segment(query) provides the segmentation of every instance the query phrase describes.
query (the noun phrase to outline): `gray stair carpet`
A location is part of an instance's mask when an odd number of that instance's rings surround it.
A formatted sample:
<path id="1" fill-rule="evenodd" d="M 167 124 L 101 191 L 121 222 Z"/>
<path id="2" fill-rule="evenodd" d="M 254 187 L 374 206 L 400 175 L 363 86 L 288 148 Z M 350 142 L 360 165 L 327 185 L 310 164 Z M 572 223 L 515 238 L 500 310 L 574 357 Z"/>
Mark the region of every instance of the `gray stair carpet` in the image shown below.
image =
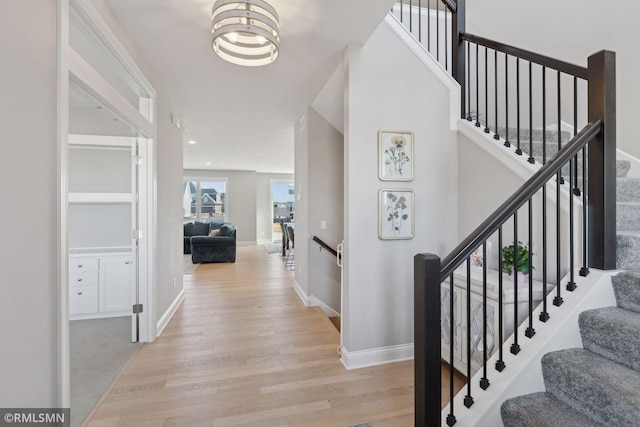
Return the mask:
<path id="1" fill-rule="evenodd" d="M 613 426 L 640 426 L 640 271 L 621 272 L 612 278 L 617 307 L 607 307 L 584 311 L 579 315 L 579 328 L 584 348 L 569 349 L 551 352 L 544 355 L 541 361 L 545 388 L 545 393 L 535 393 L 506 400 L 500 408 L 504 426 L 590 426 L 594 425 Z"/>

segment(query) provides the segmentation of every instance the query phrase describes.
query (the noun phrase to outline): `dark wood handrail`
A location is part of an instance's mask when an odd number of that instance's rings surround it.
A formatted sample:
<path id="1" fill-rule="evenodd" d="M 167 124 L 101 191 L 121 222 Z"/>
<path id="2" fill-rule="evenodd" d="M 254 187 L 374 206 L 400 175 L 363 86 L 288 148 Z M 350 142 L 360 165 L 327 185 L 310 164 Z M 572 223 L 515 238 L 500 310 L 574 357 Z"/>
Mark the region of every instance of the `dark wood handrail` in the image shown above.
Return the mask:
<path id="1" fill-rule="evenodd" d="M 457 3 L 453 0 L 442 0 L 442 1 L 447 7 L 451 13 L 456 13 L 457 11 Z"/>
<path id="2" fill-rule="evenodd" d="M 595 137 L 602 131 L 602 121 L 599 119 L 594 122 L 589 123 L 575 136 L 548 162 L 528 180 L 461 243 L 442 260 L 441 275 L 441 281 L 446 280 L 453 271 L 460 265 L 510 217 L 526 202 L 570 160 Z"/>
<path id="3" fill-rule="evenodd" d="M 523 59 L 576 77 L 587 80 L 587 68 L 576 65 L 563 61 L 505 44 L 467 33 L 460 33 L 461 39 L 505 53 L 509 55 Z"/>
<path id="4" fill-rule="evenodd" d="M 312 239 L 313 241 L 317 243 L 323 248 L 329 252 L 333 255 L 337 257 L 338 257 L 338 252 L 329 246 L 323 241 L 321 239 L 314 235 Z"/>

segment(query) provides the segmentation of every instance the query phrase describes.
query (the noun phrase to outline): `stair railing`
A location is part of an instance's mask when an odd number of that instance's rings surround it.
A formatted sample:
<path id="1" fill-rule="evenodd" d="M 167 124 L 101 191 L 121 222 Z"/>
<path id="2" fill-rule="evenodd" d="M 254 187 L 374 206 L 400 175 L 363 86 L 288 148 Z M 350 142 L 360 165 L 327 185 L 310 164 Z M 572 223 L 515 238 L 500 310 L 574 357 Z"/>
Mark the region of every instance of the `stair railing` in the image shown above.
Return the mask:
<path id="1" fill-rule="evenodd" d="M 547 307 L 549 292 L 555 287 L 552 303 L 558 306 L 563 303 L 561 281 L 563 270 L 569 272 L 566 291 L 574 291 L 575 242 L 579 242 L 582 259 L 579 274 L 586 277 L 590 268 L 615 269 L 615 169 L 616 165 L 615 80 L 615 53 L 603 50 L 589 57 L 586 68 L 473 35 L 465 32 L 465 0 L 405 0 L 398 2 L 391 12 L 461 85 L 461 117 L 470 121 L 507 147 L 513 147 L 517 155 L 528 154 L 527 161 L 542 164 L 542 168 L 441 262 L 437 255 L 421 254 L 415 256 L 415 426 L 441 425 L 441 347 L 448 347 L 447 363 L 454 369 L 456 318 L 462 319 L 466 325 L 466 341 L 461 359 L 466 359 L 466 377 L 472 379 L 472 356 L 482 369 L 481 390 L 490 387 L 487 361 L 492 352 L 498 352 L 497 371 L 503 371 L 504 325 L 509 323 L 515 334 L 509 349 L 514 355 L 520 351 L 518 328 L 520 321 L 515 303 L 513 319 L 504 319 L 502 309 L 503 277 L 503 241 L 509 243 L 516 254 L 523 245 L 528 248 L 528 265 L 537 270 L 543 288 L 542 309 L 539 320 L 545 322 L 550 319 Z M 497 244 L 498 295 L 498 328 L 491 347 L 488 341 L 487 269 L 489 240 Z M 471 297 L 471 256 L 482 259 L 481 301 L 474 306 Z M 527 279 L 528 325 L 524 334 L 529 339 L 535 335 L 534 323 L 533 276 L 532 272 Z M 466 313 L 456 313 L 456 275 L 462 276 L 466 298 L 460 306 Z M 448 425 L 456 424 L 453 402 L 454 392 L 454 371 L 450 368 Z M 518 225 L 519 210 L 524 210 L 528 221 L 523 244 L 518 237 L 522 222 Z M 574 221 L 574 196 L 581 197 L 582 211 L 578 221 Z M 555 187 L 555 206 L 547 206 L 547 187 Z M 562 215 L 561 194 L 569 194 L 568 215 Z M 547 214 L 555 209 L 555 231 L 548 228 Z M 468 381 L 464 405 L 470 407 L 474 401 Z M 472 338 L 472 318 L 480 311 L 481 319 Z M 548 248 L 548 235 L 555 232 L 555 254 Z M 536 214 L 543 224 L 535 231 L 532 220 L 536 203 Z M 534 238 L 541 240 L 540 253 L 534 254 L 532 249 Z M 513 296 L 518 301 L 518 275 L 514 275 Z M 551 255 L 555 256 L 555 271 L 549 272 L 548 266 Z M 541 145 L 539 154 L 534 145 L 539 138 Z M 562 243 L 567 241 L 569 248 L 562 248 Z"/>

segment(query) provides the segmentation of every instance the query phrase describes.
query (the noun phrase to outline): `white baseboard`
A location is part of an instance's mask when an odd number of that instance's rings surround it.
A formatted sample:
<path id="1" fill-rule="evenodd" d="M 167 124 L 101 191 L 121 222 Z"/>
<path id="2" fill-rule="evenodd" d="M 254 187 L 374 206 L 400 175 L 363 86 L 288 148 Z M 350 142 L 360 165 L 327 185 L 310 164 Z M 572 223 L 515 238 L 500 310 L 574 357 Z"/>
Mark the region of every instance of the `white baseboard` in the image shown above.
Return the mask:
<path id="1" fill-rule="evenodd" d="M 237 246 L 253 246 L 257 245 L 257 242 L 255 241 L 237 241 Z"/>
<path id="2" fill-rule="evenodd" d="M 306 307 L 308 307 L 312 305 L 310 302 L 309 298 L 306 293 L 298 283 L 297 281 L 294 281 L 294 286 L 293 286 L 297 293 L 300 298 Z"/>
<path id="3" fill-rule="evenodd" d="M 182 289 L 173 302 L 157 322 L 157 332 L 156 337 L 159 337 L 162 332 L 181 304 L 184 301 L 185 295 L 184 289 Z"/>
<path id="4" fill-rule="evenodd" d="M 339 317 L 341 313 L 339 313 L 313 295 L 312 295 L 308 297 L 309 305 L 310 306 L 317 306 L 321 308 L 323 312 L 328 316 L 326 317 Z"/>
<path id="5" fill-rule="evenodd" d="M 414 358 L 414 343 L 400 345 L 357 351 L 350 351 L 343 347 L 341 349 L 341 361 L 346 369 L 350 370 L 380 365 L 390 363 L 411 360 Z"/>
<path id="6" fill-rule="evenodd" d="M 270 244 L 273 243 L 271 239 L 258 239 L 257 242 L 258 245 Z"/>

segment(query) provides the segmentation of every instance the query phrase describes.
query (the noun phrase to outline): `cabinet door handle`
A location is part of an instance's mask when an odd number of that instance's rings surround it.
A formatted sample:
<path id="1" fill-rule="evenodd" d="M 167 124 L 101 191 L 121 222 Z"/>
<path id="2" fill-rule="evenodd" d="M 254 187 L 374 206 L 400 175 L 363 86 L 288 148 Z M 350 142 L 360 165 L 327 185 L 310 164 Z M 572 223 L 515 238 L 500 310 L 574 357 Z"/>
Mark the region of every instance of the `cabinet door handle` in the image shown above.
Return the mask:
<path id="1" fill-rule="evenodd" d="M 82 292 L 77 292 L 77 295 L 81 295 L 84 293 Z"/>
<path id="2" fill-rule="evenodd" d="M 125 264 L 129 265 L 131 262 L 130 261 L 126 261 Z"/>
<path id="3" fill-rule="evenodd" d="M 78 264 L 77 266 L 78 268 L 82 268 L 83 266 L 83 264 Z"/>
<path id="4" fill-rule="evenodd" d="M 84 279 L 81 278 L 78 278 L 77 281 L 80 282 Z"/>

